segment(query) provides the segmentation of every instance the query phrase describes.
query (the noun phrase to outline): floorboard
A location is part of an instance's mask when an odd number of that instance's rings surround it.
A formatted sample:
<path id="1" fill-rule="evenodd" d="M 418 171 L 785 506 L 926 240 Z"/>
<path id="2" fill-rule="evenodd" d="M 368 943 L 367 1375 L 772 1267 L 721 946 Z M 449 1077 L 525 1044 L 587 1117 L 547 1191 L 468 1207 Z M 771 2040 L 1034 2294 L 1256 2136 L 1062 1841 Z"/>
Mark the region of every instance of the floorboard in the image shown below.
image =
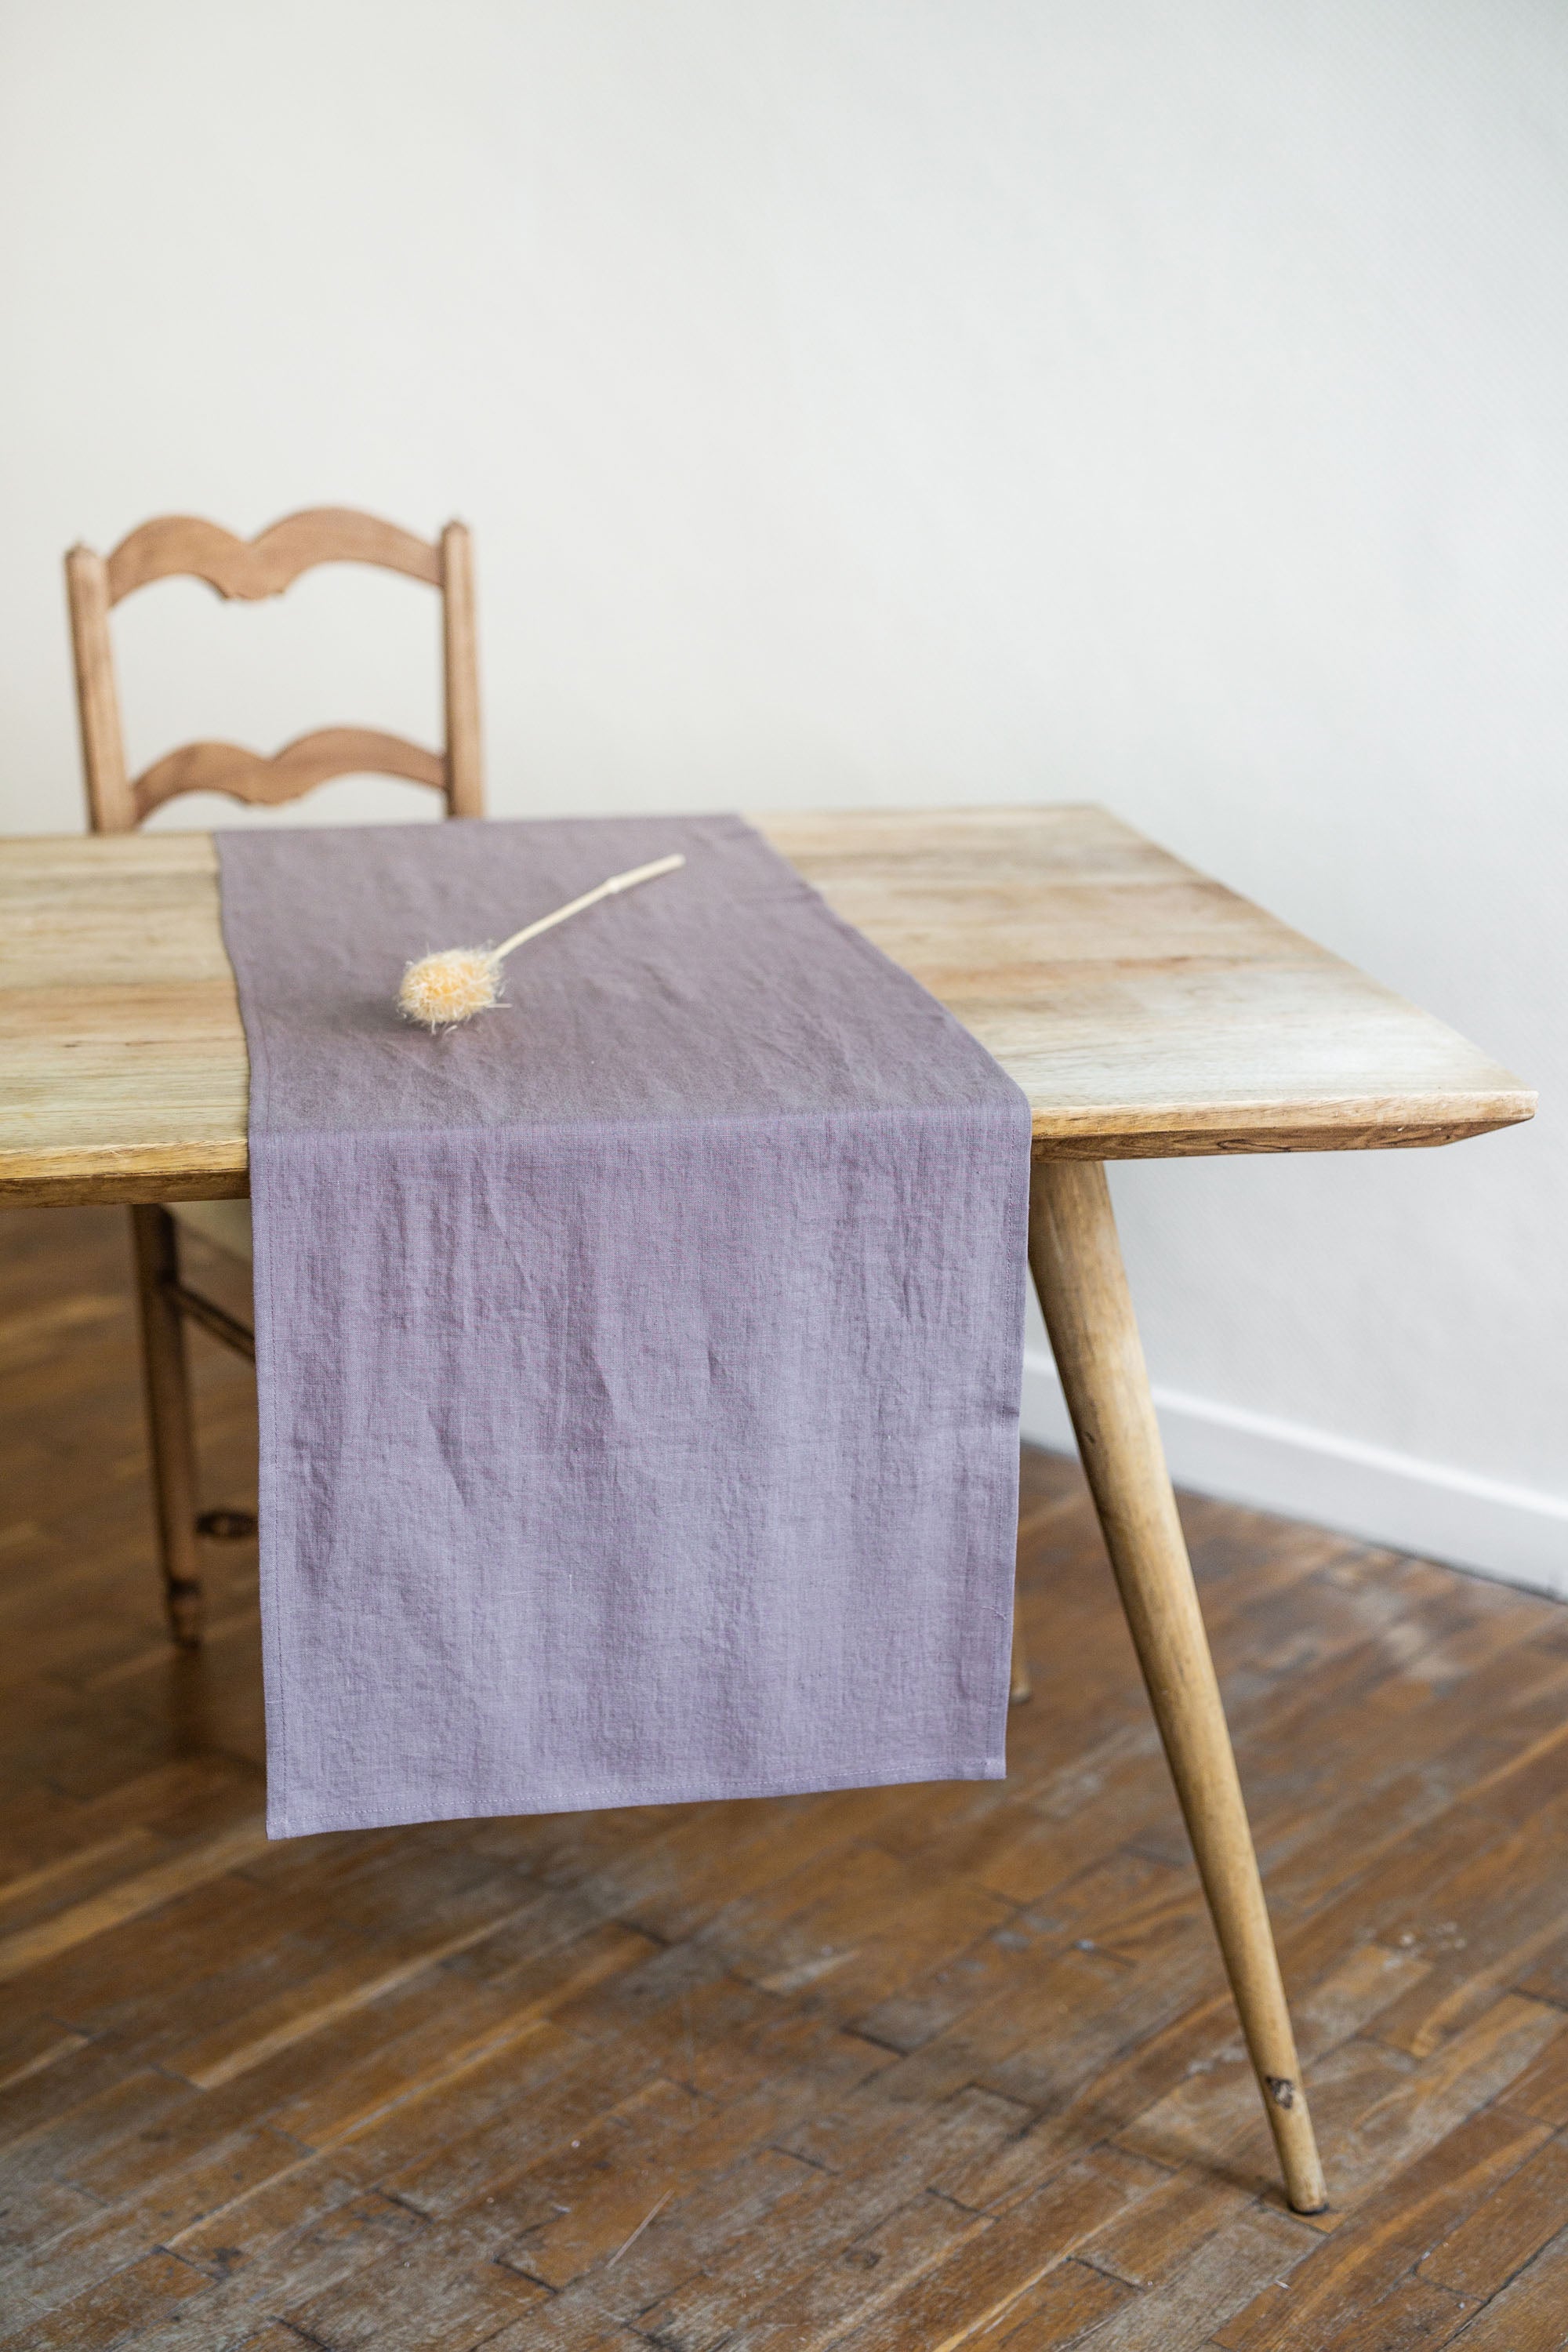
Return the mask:
<path id="1" fill-rule="evenodd" d="M 262 1834 L 263 1747 L 254 1543 L 206 1545 L 210 1636 L 200 1657 L 175 1656 L 164 1640 L 152 1551 L 125 1218 L 89 1210 L 9 1213 L 0 1240 L 0 2350 L 424 2352 L 1034 2352 L 1088 2344 L 1100 2352 L 1563 2352 L 1568 2322 L 1568 1609 L 1434 1565 L 1194 1496 L 1183 1506 L 1268 1883 L 1334 2203 L 1311 2222 L 1289 2214 L 1082 1480 L 1070 1462 L 1026 1454 L 1018 1559 L 1037 1695 L 1012 1717 L 1007 1781 L 426 1827 L 268 1844 Z M 249 1372 L 195 1336 L 205 1506 L 247 1506 L 256 1476 Z"/>

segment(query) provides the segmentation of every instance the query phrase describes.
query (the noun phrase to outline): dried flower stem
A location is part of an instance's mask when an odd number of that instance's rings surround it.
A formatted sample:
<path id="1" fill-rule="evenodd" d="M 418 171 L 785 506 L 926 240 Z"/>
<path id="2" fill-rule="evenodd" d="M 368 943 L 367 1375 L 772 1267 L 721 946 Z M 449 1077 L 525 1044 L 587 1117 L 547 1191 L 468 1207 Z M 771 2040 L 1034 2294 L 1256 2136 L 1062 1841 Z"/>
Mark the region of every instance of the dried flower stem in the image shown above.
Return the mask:
<path id="1" fill-rule="evenodd" d="M 518 930 L 491 951 L 498 962 L 519 946 L 604 898 L 684 866 L 684 856 L 675 854 L 613 877 L 550 914 Z"/>
<path id="2" fill-rule="evenodd" d="M 683 866 L 685 856 L 676 854 L 616 875 L 550 914 L 521 929 L 498 947 L 457 948 L 426 955 L 405 967 L 398 993 L 398 1008 L 405 1017 L 435 1031 L 457 1025 L 498 1004 L 502 960 L 515 949 L 606 898 Z"/>

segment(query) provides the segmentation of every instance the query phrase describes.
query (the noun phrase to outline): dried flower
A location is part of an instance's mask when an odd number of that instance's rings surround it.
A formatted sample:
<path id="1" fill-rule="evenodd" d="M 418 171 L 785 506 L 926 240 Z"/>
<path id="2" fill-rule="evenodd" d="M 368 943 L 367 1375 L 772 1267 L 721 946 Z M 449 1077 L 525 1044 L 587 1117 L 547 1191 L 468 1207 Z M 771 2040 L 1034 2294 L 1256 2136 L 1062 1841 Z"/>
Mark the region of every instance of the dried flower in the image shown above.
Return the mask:
<path id="1" fill-rule="evenodd" d="M 462 947 L 428 954 L 406 965 L 395 1001 L 403 1016 L 435 1032 L 464 1023 L 477 1013 L 499 1006 L 502 960 L 514 949 L 605 898 L 683 866 L 685 858 L 677 854 L 616 876 L 547 916 L 520 929 L 498 947 Z"/>
<path id="2" fill-rule="evenodd" d="M 481 949 L 454 949 L 427 955 L 406 966 L 398 992 L 398 1009 L 407 1020 L 428 1026 L 432 1032 L 464 1022 L 479 1012 L 492 1008 L 499 1003 L 500 959 L 495 952 Z"/>

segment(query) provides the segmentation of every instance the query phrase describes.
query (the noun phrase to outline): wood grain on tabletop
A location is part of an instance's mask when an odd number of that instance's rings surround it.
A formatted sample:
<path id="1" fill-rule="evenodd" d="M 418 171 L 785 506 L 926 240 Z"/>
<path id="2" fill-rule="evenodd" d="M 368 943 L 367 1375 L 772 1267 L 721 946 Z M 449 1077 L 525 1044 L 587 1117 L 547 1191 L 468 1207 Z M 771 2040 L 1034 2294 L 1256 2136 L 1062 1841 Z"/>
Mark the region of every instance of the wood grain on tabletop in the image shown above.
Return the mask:
<path id="1" fill-rule="evenodd" d="M 1038 1149 L 1087 1159 L 1440 1143 L 1529 1118 L 1536 1099 L 1518 1080 L 1437 1022 L 1094 807 L 773 814 L 752 820 L 832 904 L 950 1007 L 1029 1095 Z M 237 1196 L 246 1190 L 247 1059 L 232 977 L 220 937 L 215 851 L 209 835 L 162 833 L 104 839 L 16 839 L 0 844 L 0 1037 L 8 1076 L 0 1114 L 0 1201 Z"/>
<path id="2" fill-rule="evenodd" d="M 113 1210 L 47 1210 L 0 1221 L 0 2345 L 222 2352 L 243 2346 L 492 2352 L 1556 2352 L 1568 2336 L 1568 1902 L 1559 1864 L 1568 1806 L 1568 1612 L 1551 1601 L 1235 1507 L 1188 1498 L 1182 1507 L 1254 1819 L 1334 2205 L 1311 2222 L 1282 2210 L 1274 2156 L 1085 1486 L 1074 1464 L 1025 1457 L 1019 1581 L 1037 1696 L 1010 1717 L 1007 1780 L 420 1827 L 266 1844 L 255 1546 L 211 1547 L 208 1646 L 177 1656 L 164 1639 L 148 1508 L 125 1219 Z M 205 1503 L 250 1503 L 256 1433 L 250 1373 L 195 1336 Z M 243 1276 L 213 1253 L 198 1270 L 214 1291 Z"/>

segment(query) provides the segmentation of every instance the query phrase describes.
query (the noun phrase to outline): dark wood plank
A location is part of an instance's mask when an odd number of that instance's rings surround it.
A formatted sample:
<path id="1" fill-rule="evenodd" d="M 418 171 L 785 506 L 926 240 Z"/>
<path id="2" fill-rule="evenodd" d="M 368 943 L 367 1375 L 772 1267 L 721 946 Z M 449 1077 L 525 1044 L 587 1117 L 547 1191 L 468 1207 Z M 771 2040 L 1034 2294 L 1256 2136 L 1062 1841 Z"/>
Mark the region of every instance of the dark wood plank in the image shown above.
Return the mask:
<path id="1" fill-rule="evenodd" d="M 1404 2280 L 1413 2275 L 1429 2248 L 1464 2240 L 1466 2223 L 1491 2195 L 1515 2177 L 1543 2145 L 1540 2127 L 1484 2106 L 1402 2173 L 1376 2189 L 1327 2237 L 1295 2275 L 1290 2293 L 1280 2298 L 1267 2290 L 1217 2334 L 1226 2352 L 1287 2352 L 1359 2324 Z"/>
<path id="2" fill-rule="evenodd" d="M 1535 2259 L 1458 2335 L 1454 2341 L 1465 2352 L 1560 2352 L 1568 2336 L 1568 2231 L 1565 2227 Z"/>
<path id="3" fill-rule="evenodd" d="M 1568 2216 L 1568 2143 L 1558 2137 L 1542 2147 L 1487 2196 L 1466 2221 L 1420 2263 L 1419 2274 L 1478 2303 L 1496 2294 L 1558 2233 Z"/>

